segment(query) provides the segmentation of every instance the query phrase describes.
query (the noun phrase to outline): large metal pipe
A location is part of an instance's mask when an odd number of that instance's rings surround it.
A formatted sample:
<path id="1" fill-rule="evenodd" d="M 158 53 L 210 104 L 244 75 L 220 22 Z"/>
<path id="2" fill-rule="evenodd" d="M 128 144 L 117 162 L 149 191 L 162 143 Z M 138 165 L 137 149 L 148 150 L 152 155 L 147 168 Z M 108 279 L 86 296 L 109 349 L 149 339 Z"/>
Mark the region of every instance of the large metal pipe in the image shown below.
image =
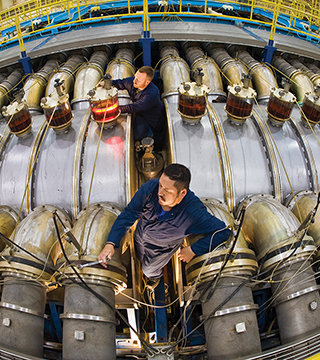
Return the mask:
<path id="1" fill-rule="evenodd" d="M 14 230 L 17 222 L 18 222 L 19 217 L 15 210 L 8 206 L 0 206 L 0 232 L 4 235 L 9 238 Z M 0 243 L 0 251 L 2 251 L 5 246 L 5 242 L 4 244 L 1 240 Z"/>
<path id="2" fill-rule="evenodd" d="M 0 316 L 2 320 L 0 326 L 0 344 L 5 347 L 32 356 L 43 357 L 44 317 L 46 298 L 46 288 L 43 283 L 50 280 L 54 272 L 52 269 L 61 251 L 58 243 L 56 230 L 53 219 L 53 212 L 57 212 L 58 216 L 62 219 L 66 227 L 71 227 L 70 221 L 63 212 L 52 206 L 47 205 L 35 208 L 29 215 L 20 222 L 11 240 L 37 257 L 40 261 L 36 260 L 31 256 L 16 248 L 6 247 L 1 255 L 0 264 L 0 270 L 4 279 L 3 289 L 0 306 Z M 62 225 L 58 224 L 59 233 L 62 234 Z"/>
<path id="3" fill-rule="evenodd" d="M 14 87 L 20 82 L 25 72 L 21 69 L 16 69 L 11 72 L 11 73 L 0 85 L 0 109 L 9 102 L 9 94 Z"/>
<path id="4" fill-rule="evenodd" d="M 55 87 L 54 87 L 56 78 L 61 80 L 59 81 L 64 81 L 65 94 L 69 94 L 73 91 L 74 85 L 74 81 L 75 73 L 77 69 L 85 60 L 83 55 L 71 55 L 68 59 L 66 63 L 61 66 L 57 71 L 52 73 L 48 81 L 45 94 L 46 97 L 56 91 Z"/>
<path id="5" fill-rule="evenodd" d="M 307 218 L 310 212 L 314 210 L 317 204 L 317 194 L 311 191 L 300 191 L 290 198 L 288 200 L 286 204 L 289 209 L 294 213 L 296 217 L 302 221 Z M 309 227 L 307 233 L 313 238 L 318 249 L 320 244 L 320 213 L 318 210 L 312 222 Z M 320 252 L 318 250 L 317 258 L 320 256 Z"/>
<path id="6" fill-rule="evenodd" d="M 224 48 L 219 48 L 221 47 L 216 48 L 211 44 L 207 45 L 207 50 L 209 54 L 216 62 L 221 69 L 224 75 L 224 80 L 227 85 L 240 84 L 243 77 L 243 75 L 248 75 L 248 71 L 244 64 L 241 61 L 233 59 Z M 251 81 L 248 87 L 252 87 Z"/>
<path id="7" fill-rule="evenodd" d="M 281 341 L 283 344 L 300 339 L 307 334 L 320 329 L 320 299 L 317 285 L 314 277 L 314 273 L 310 265 L 316 249 L 313 239 L 307 235 L 303 237 L 304 231 L 299 229 L 300 223 L 290 210 L 269 195 L 257 195 L 247 198 L 247 207 L 242 229 L 247 240 L 252 242 L 255 248 L 258 260 L 263 270 L 269 270 L 272 275 L 271 287 L 273 294 L 272 302 L 276 309 Z"/>
<path id="8" fill-rule="evenodd" d="M 320 86 L 320 74 L 318 73 L 316 73 L 309 68 L 298 60 L 299 59 L 291 59 L 293 60 L 289 60 L 289 63 L 295 67 L 295 68 L 300 70 L 306 73 L 307 75 L 315 86 Z"/>
<path id="9" fill-rule="evenodd" d="M 252 77 L 254 87 L 257 92 L 257 99 L 259 102 L 263 102 L 267 101 L 270 97 L 272 88 L 276 88 L 278 87 L 276 79 L 270 68 L 268 66 L 257 61 L 246 51 L 242 49 L 242 51 L 237 52 L 237 57 L 246 64 L 249 70 L 249 73 Z"/>
<path id="10" fill-rule="evenodd" d="M 31 75 L 27 80 L 24 85 L 23 90 L 24 88 L 24 94 L 23 98 L 27 103 L 28 108 L 30 112 L 42 112 L 42 109 L 40 105 L 40 101 L 44 94 L 49 77 L 54 69 L 59 66 L 59 61 L 51 59 L 47 61 L 45 65 L 36 73 Z"/>
<path id="11" fill-rule="evenodd" d="M 222 101 L 226 99 L 226 94 L 223 89 L 223 85 L 220 72 L 218 66 L 212 58 L 205 56 L 204 52 L 200 47 L 196 46 L 192 46 L 192 44 L 186 43 L 184 45 L 184 50 L 189 61 L 191 65 L 191 70 L 194 71 L 198 68 L 202 69 L 204 75 L 202 79 L 202 83 L 208 87 L 209 91 L 208 98 L 217 101 L 217 100 Z"/>
<path id="12" fill-rule="evenodd" d="M 168 97 L 170 95 L 174 94 L 178 94 L 178 87 L 182 84 L 190 81 L 190 70 L 188 65 L 183 59 L 179 57 L 179 53 L 176 47 L 173 46 L 169 43 L 163 43 L 160 51 L 160 55 L 163 60 L 160 67 L 160 75 L 163 81 L 163 91 L 162 98 Z"/>
<path id="13" fill-rule="evenodd" d="M 313 85 L 311 81 L 307 75 L 301 71 L 296 69 L 280 56 L 274 56 L 272 62 L 273 66 L 278 69 L 281 73 L 285 74 L 292 82 L 292 87 L 291 85 L 292 92 L 296 95 L 298 104 L 302 104 L 306 93 L 311 93 L 313 90 Z"/>
<path id="14" fill-rule="evenodd" d="M 121 263 L 121 248 L 117 248 L 106 270 L 100 265 L 87 266 L 77 271 L 85 282 L 108 301 L 109 305 L 102 303 L 96 296 L 86 289 L 70 282 L 69 278 L 78 279 L 71 268 L 61 269 L 69 277 L 59 279 L 65 286 L 65 292 L 64 313 L 59 317 L 63 319 L 63 360 L 73 359 L 82 360 L 93 358 L 97 360 L 101 359 L 116 360 L 116 345 L 115 338 L 116 334 L 115 301 L 115 291 L 119 292 L 126 288 L 126 269 Z M 70 243 L 65 245 L 65 251 L 69 261 L 75 265 L 96 261 L 97 257 L 104 245 L 113 224 L 120 212 L 113 204 L 102 203 L 92 205 L 80 212 L 72 231 L 74 237 L 80 245 L 80 249 Z M 58 263 L 62 267 L 65 259 L 61 258 Z"/>
<path id="15" fill-rule="evenodd" d="M 208 289 L 201 302 L 203 315 L 202 320 L 210 316 L 204 324 L 208 359 L 212 360 L 223 359 L 231 359 L 243 356 L 247 356 L 261 351 L 260 339 L 256 313 L 258 306 L 254 304 L 251 287 L 245 286 L 240 287 L 238 292 L 227 301 L 228 297 L 249 277 L 256 273 L 258 266 L 254 252 L 250 250 L 242 233 L 240 233 L 237 242 L 230 258 L 220 276 L 216 284 L 214 280 L 218 273 L 229 251 L 227 247 L 221 246 L 210 253 L 195 258 L 186 265 L 187 284 L 196 284 L 199 292 L 212 282 L 212 286 Z M 220 202 L 213 199 L 202 200 L 210 213 L 224 221 L 227 225 L 234 221 L 226 206 Z M 200 236 L 190 236 L 186 239 L 189 245 L 196 241 Z M 214 314 L 213 310 L 226 301 Z"/>
<path id="16" fill-rule="evenodd" d="M 91 56 L 89 62 L 85 64 L 80 67 L 76 74 L 76 78 L 74 88 L 74 96 L 71 102 L 73 109 L 82 109 L 89 108 L 88 93 L 92 88 L 93 90 L 102 78 L 104 73 L 105 66 L 111 53 L 111 48 L 107 47 L 106 46 L 106 50 L 95 51 Z"/>
<path id="17" fill-rule="evenodd" d="M 121 79 L 134 76 L 135 70 L 132 64 L 134 59 L 134 52 L 132 47 L 128 46 L 123 46 L 116 52 L 115 57 L 115 59 L 111 60 L 108 64 L 107 71 L 106 69 L 106 74 L 109 73 L 112 77 L 114 79 Z"/>

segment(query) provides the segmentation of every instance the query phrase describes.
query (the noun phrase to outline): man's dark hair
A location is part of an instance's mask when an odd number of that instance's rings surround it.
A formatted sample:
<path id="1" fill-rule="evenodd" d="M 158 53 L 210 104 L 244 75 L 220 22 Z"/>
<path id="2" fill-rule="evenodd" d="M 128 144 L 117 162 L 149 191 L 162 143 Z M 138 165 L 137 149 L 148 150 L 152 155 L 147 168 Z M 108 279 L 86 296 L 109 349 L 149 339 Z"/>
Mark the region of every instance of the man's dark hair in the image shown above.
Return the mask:
<path id="1" fill-rule="evenodd" d="M 148 80 L 152 81 L 152 80 L 154 76 L 154 71 L 152 67 L 148 66 L 143 66 L 138 69 L 138 71 L 141 73 L 145 73 L 147 76 Z"/>
<path id="2" fill-rule="evenodd" d="M 184 189 L 188 190 L 191 178 L 191 174 L 189 169 L 183 165 L 175 163 L 174 164 L 168 165 L 163 171 L 165 175 L 169 177 L 170 180 L 175 181 L 174 185 L 177 189 L 179 192 Z"/>

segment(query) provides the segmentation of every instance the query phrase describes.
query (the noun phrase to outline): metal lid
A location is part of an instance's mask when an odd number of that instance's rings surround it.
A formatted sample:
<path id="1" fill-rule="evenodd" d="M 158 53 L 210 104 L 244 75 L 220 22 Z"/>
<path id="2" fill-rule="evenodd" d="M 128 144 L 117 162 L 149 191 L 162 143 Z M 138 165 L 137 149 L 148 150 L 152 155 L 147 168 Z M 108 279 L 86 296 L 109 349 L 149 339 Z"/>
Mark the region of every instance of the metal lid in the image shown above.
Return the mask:
<path id="1" fill-rule="evenodd" d="M 228 86 L 228 91 L 235 96 L 243 98 L 251 98 L 249 99 L 256 97 L 257 93 L 256 94 L 255 90 L 250 87 L 245 87 L 241 84 L 234 84 Z"/>
<path id="2" fill-rule="evenodd" d="M 19 103 L 16 101 L 11 104 L 2 108 L 2 112 L 3 116 L 8 117 L 10 117 L 20 112 L 23 108 L 27 106 L 27 102 L 23 101 Z"/>
<path id="3" fill-rule="evenodd" d="M 202 84 L 201 86 L 198 85 L 194 82 L 187 82 L 185 83 L 180 85 L 178 88 L 179 93 L 181 93 L 181 94 L 193 97 L 199 96 L 203 96 L 209 93 L 209 89 L 206 85 Z"/>
<path id="4" fill-rule="evenodd" d="M 291 92 L 284 90 L 286 89 L 278 88 L 272 88 L 271 92 L 273 96 L 274 96 L 282 101 L 290 103 L 294 103 L 296 102 L 296 98 Z"/>
<path id="5" fill-rule="evenodd" d="M 115 87 L 111 87 L 109 90 L 99 86 L 99 87 L 94 90 L 90 90 L 88 94 L 88 97 L 90 101 L 103 101 L 114 97 L 117 96 L 118 92 L 118 91 Z"/>
<path id="6" fill-rule="evenodd" d="M 320 106 L 320 99 L 319 95 L 318 95 L 314 93 L 306 93 L 305 96 L 306 100 L 307 99 L 314 104 Z"/>
<path id="7" fill-rule="evenodd" d="M 40 106 L 41 104 L 42 108 L 50 109 L 65 103 L 69 100 L 69 96 L 68 94 L 64 94 L 61 96 L 60 97 L 56 91 L 53 92 L 53 93 L 46 97 L 41 99 Z"/>

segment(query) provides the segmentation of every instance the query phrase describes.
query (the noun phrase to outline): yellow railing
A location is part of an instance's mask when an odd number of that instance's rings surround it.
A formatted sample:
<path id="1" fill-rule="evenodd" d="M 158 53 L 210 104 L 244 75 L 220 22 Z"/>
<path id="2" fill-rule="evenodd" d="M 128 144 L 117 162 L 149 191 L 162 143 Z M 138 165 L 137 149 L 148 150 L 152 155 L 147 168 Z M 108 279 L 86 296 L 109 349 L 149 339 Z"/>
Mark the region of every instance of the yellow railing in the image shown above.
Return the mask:
<path id="1" fill-rule="evenodd" d="M 36 34 L 44 30 L 37 27 L 35 19 L 46 17 L 47 26 L 45 30 L 49 31 L 65 25 L 79 25 L 84 21 L 107 21 L 111 19 L 118 19 L 124 16 L 140 16 L 144 31 L 149 31 L 149 22 L 151 17 L 159 16 L 161 21 L 176 20 L 183 21 L 186 15 L 195 17 L 201 15 L 213 20 L 217 17 L 227 20 L 234 19 L 234 14 L 219 13 L 213 2 L 207 0 L 199 1 L 191 6 L 189 0 L 179 0 L 175 2 L 171 0 L 162 0 L 161 5 L 157 1 L 143 0 L 138 2 L 137 0 L 113 1 L 91 0 L 32 0 L 10 8 L 0 13 L 0 29 L 3 33 L 8 29 L 16 27 L 16 32 L 11 32 L 10 38 L 2 38 L 1 45 L 15 38 L 19 38 L 20 47 L 24 36 Z M 312 0 L 310 4 L 304 1 L 290 0 L 279 0 L 275 1 L 263 0 L 223 0 L 223 6 L 240 7 L 240 13 L 243 17 L 239 16 L 237 19 L 271 27 L 270 39 L 273 40 L 276 28 L 283 28 L 294 31 L 297 20 L 303 20 L 309 27 L 313 25 L 320 28 L 320 6 L 318 1 Z M 84 7 L 89 6 L 98 8 L 109 5 L 112 13 L 108 14 L 108 9 L 105 9 L 102 16 L 83 19 L 81 14 Z M 267 11 L 274 16 L 269 19 L 260 17 L 259 20 L 255 14 L 256 10 Z M 277 23 L 279 14 L 287 14 L 289 20 L 288 24 L 282 26 Z M 61 23 L 52 23 L 53 15 L 57 16 L 63 12 L 67 19 Z M 27 20 L 31 20 L 29 28 L 21 28 L 21 40 L 19 36 L 19 27 L 17 23 L 23 24 Z M 114 14 L 114 10 L 122 6 L 122 13 Z M 301 34 L 310 35 L 307 31 L 299 30 Z M 320 34 L 312 33 L 316 38 L 320 39 Z M 215 3 L 222 6 L 220 1 Z"/>

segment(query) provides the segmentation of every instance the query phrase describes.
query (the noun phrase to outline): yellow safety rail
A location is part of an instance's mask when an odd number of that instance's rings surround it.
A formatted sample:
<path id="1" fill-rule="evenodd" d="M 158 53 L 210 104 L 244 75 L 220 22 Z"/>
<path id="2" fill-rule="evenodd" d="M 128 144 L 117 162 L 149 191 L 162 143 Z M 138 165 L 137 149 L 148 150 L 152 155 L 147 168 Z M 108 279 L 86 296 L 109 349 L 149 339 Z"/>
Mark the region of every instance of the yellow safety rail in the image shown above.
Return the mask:
<path id="1" fill-rule="evenodd" d="M 62 26 L 72 26 L 80 25 L 85 21 L 105 21 L 127 17 L 141 17 L 144 31 L 149 31 L 149 22 L 151 17 L 160 16 L 162 21 L 178 20 L 183 21 L 186 16 L 194 17 L 203 16 L 213 21 L 217 18 L 231 20 L 235 18 L 232 12 L 229 16 L 227 11 L 222 12 L 213 6 L 214 2 L 206 0 L 198 1 L 195 5 L 188 0 L 162 0 L 162 2 L 146 0 L 141 1 L 133 0 L 122 1 L 82 0 L 31 0 L 10 8 L 0 13 L 0 28 L 3 35 L 8 28 L 16 27 L 16 31 L 11 31 L 9 35 L 0 39 L 0 44 L 4 44 L 13 39 L 18 38 L 20 47 L 23 47 L 23 37 L 32 35 L 44 31 L 44 29 L 37 28 L 36 19 L 46 17 L 47 21 L 46 31 L 51 31 Z M 309 3 L 305 1 L 279 0 L 275 1 L 263 0 L 244 0 L 240 1 L 224 0 L 222 5 L 219 1 L 220 10 L 231 9 L 235 7 L 239 8 L 237 20 L 242 21 L 249 21 L 258 25 L 266 25 L 271 28 L 270 39 L 274 39 L 276 29 L 287 29 L 307 36 L 311 34 L 307 30 L 312 26 L 320 27 L 320 5 L 318 1 L 313 0 Z M 89 6 L 99 11 L 100 6 L 110 4 L 110 14 L 104 9 L 103 16 L 83 18 L 81 14 L 84 7 Z M 52 23 L 52 16 L 62 14 L 67 15 L 67 20 L 62 23 Z M 258 18 L 256 13 L 259 9 L 273 14 L 273 18 L 268 19 L 262 15 Z M 278 23 L 278 17 L 282 14 L 287 15 L 288 22 L 285 26 Z M 298 30 L 294 28 L 298 19 L 304 21 L 306 29 Z M 29 28 L 22 27 L 20 35 L 19 24 L 31 20 Z M 115 9 L 122 7 L 121 13 L 114 14 Z M 320 39 L 320 33 L 312 33 L 314 37 Z"/>

